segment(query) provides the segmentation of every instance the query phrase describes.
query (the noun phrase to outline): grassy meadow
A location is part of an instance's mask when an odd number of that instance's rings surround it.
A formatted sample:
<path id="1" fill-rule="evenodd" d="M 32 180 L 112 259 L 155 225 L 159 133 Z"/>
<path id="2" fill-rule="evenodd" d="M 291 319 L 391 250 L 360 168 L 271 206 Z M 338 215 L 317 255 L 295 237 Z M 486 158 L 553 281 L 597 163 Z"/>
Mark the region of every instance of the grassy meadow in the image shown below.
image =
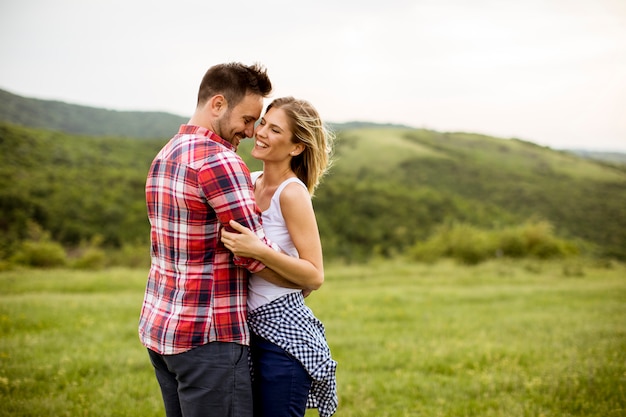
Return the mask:
<path id="1" fill-rule="evenodd" d="M 333 354 L 338 363 L 339 417 L 372 416 L 525 416 L 560 417 L 567 416 L 606 417 L 626 415 L 626 265 L 577 260 L 553 262 L 499 260 L 470 267 L 445 262 L 429 265 L 387 260 L 360 265 L 327 265 L 326 284 L 306 301 L 324 323 Z M 136 330 L 146 273 L 143 269 L 112 269 L 86 272 L 80 270 L 10 270 L 0 275 L 0 416 L 164 416 L 158 386 Z"/>

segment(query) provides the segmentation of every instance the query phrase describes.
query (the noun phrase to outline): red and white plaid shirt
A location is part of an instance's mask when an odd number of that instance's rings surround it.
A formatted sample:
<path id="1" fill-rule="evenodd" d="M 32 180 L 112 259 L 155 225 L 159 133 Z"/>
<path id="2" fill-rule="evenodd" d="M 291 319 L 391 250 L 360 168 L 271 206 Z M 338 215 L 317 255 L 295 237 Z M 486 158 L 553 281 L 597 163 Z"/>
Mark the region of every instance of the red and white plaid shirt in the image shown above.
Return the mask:
<path id="1" fill-rule="evenodd" d="M 256 203 L 248 169 L 231 144 L 205 128 L 183 124 L 179 131 L 159 153 L 152 163 L 146 182 L 146 200 L 151 229 L 151 264 L 139 325 L 140 339 L 146 347 L 161 354 L 177 354 L 214 341 L 249 344 L 249 332 L 246 320 L 248 271 L 257 272 L 264 268 L 263 264 L 255 260 L 235 257 L 220 243 L 220 229 L 233 219 L 247 226 L 269 245 L 262 228 L 260 211 Z"/>

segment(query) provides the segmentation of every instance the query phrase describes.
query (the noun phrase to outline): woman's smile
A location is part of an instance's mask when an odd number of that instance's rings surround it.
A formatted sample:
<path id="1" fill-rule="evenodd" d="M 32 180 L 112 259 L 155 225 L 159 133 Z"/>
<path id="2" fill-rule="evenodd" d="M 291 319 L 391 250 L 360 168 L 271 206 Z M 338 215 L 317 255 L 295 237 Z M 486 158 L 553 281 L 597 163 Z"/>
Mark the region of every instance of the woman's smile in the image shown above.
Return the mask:
<path id="1" fill-rule="evenodd" d="M 258 147 L 262 148 L 266 148 L 269 146 L 267 145 L 266 144 L 262 142 L 257 139 L 255 142 L 255 145 Z"/>

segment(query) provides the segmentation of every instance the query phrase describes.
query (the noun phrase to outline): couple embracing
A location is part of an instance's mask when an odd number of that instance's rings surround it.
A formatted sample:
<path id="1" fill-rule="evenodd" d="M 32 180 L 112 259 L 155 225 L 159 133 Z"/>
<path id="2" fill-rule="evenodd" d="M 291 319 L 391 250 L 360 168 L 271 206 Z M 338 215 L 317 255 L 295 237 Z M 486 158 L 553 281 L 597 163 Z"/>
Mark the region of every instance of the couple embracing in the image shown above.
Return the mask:
<path id="1" fill-rule="evenodd" d="M 311 197 L 329 165 L 332 136 L 311 104 L 291 97 L 279 98 L 271 102 L 262 117 L 263 101 L 271 92 L 272 85 L 265 69 L 258 65 L 248 66 L 238 63 L 214 65 L 206 73 L 200 85 L 196 110 L 190 120 L 158 153 L 151 165 L 146 184 L 146 200 L 151 229 L 151 265 L 139 325 L 140 339 L 147 349 L 161 389 L 167 416 L 268 417 L 303 416 L 307 408 L 318 408 L 321 417 L 331 416 L 337 409 L 335 370 L 337 364 L 331 357 L 322 324 L 305 304 L 304 298 L 323 284 L 324 274 L 321 243 Z M 240 140 L 253 136 L 252 157 L 263 161 L 263 171 L 251 173 L 236 152 Z"/>

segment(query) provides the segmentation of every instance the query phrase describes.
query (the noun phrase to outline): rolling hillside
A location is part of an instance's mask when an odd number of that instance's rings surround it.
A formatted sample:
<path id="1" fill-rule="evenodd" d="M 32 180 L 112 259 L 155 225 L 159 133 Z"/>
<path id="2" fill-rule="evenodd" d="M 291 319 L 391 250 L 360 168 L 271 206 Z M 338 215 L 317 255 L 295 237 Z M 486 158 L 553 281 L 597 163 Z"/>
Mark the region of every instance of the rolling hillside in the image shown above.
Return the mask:
<path id="1" fill-rule="evenodd" d="M 161 112 L 137 112 L 108 110 L 59 102 L 22 97 L 0 89 L 0 121 L 27 127 L 41 128 L 75 134 L 95 136 L 111 136 L 141 138 L 159 138 L 170 137 L 180 124 L 187 122 L 188 118 Z"/>
<path id="2" fill-rule="evenodd" d="M 499 228 L 539 219 L 549 221 L 558 236 L 580 242 L 584 249 L 597 255 L 626 260 L 626 169 L 623 165 L 600 162 L 518 140 L 501 139 L 467 133 L 446 133 L 395 126 L 361 125 L 339 125 L 334 167 L 319 188 L 314 200 L 326 257 L 358 261 L 375 255 L 392 256 L 429 237 L 443 224 L 464 223 L 487 229 Z M 14 244 L 28 237 L 29 224 L 37 223 L 56 240 L 72 247 L 99 235 L 107 245 L 120 246 L 129 241 L 144 244 L 148 237 L 143 190 L 145 176 L 152 157 L 173 131 L 151 139 L 109 137 L 60 133 L 57 125 L 41 129 L 24 128 L 10 124 L 0 124 L 0 257 L 9 253 Z M 244 141 L 239 151 L 253 171 L 261 165 L 249 157 L 250 141 Z M 97 119 L 90 119 L 90 127 L 98 125 Z"/>
<path id="3" fill-rule="evenodd" d="M 496 228 L 533 219 L 548 220 L 555 228 L 556 233 L 567 238 L 579 238 L 602 245 L 605 255 L 623 257 L 626 246 L 626 170 L 622 167 L 609 166 L 518 140 L 508 140 L 463 133 L 443 133 L 421 130 L 393 129 L 363 129 L 343 132 L 337 152 L 337 164 L 332 174 L 320 189 L 316 204 L 322 213 L 334 213 L 320 221 L 327 234 L 338 233 L 348 237 L 354 242 L 369 242 L 370 247 L 380 246 L 377 250 L 385 254 L 403 250 L 409 242 L 426 238 L 436 226 L 446 222 L 463 222 L 486 228 Z"/>
<path id="4" fill-rule="evenodd" d="M 0 121 L 25 127 L 40 128 L 74 134 L 94 136 L 109 136 L 139 138 L 168 138 L 177 130 L 179 125 L 188 121 L 188 117 L 184 117 L 162 112 L 138 112 L 109 110 L 70 104 L 62 102 L 23 97 L 0 89 Z M 336 130 L 342 130 L 360 128 L 380 127 L 382 125 L 368 122 L 349 122 L 330 125 Z M 388 124 L 384 127 L 408 127 L 399 125 Z"/>

